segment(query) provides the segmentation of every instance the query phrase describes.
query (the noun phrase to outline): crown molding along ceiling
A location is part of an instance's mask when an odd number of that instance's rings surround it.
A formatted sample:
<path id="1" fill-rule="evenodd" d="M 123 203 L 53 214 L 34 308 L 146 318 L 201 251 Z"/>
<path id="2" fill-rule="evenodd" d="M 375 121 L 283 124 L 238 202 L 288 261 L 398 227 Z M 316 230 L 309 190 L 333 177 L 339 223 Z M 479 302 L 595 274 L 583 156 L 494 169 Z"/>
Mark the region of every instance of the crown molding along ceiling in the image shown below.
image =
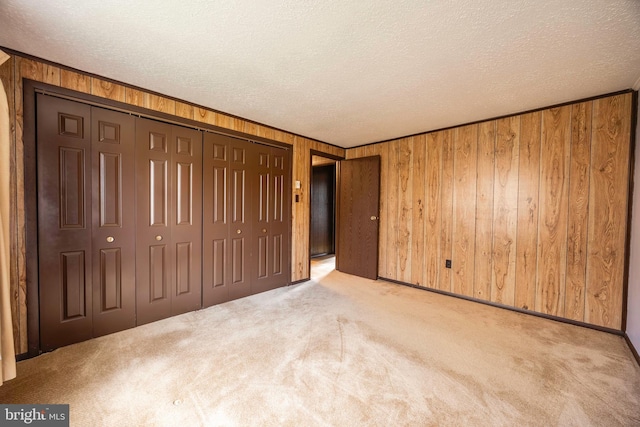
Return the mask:
<path id="1" fill-rule="evenodd" d="M 64 2 L 33 0 L 3 0 L 0 4 L 0 46 L 88 72 L 346 148 L 632 88 L 640 89 L 640 0 L 430 0 L 373 0 L 368 2 L 336 0 L 193 0 L 188 2 L 172 0 L 68 0 Z"/>

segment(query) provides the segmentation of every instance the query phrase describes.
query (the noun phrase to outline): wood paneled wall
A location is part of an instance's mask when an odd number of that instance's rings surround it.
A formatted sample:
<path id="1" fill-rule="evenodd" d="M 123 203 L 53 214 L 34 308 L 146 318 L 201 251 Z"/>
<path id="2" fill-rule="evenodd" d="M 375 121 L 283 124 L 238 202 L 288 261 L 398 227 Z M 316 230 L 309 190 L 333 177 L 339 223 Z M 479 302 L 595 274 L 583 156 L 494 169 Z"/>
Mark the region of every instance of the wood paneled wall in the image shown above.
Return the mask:
<path id="1" fill-rule="evenodd" d="M 347 159 L 379 154 L 382 160 L 379 271 L 381 277 L 617 330 L 622 328 L 624 273 L 626 253 L 632 104 L 633 94 L 628 93 L 597 99 L 347 150 Z M 445 260 L 452 260 L 452 269 L 445 268 Z"/>
<path id="2" fill-rule="evenodd" d="M 340 148 L 210 110 L 179 101 L 104 80 L 95 77 L 14 55 L 0 67 L 0 78 L 8 95 L 11 120 L 11 210 L 11 277 L 12 313 L 16 351 L 21 354 L 27 352 L 27 308 L 25 228 L 23 150 L 23 78 L 41 82 L 164 113 L 292 145 L 293 149 L 293 168 L 292 179 L 301 181 L 303 188 L 291 190 L 299 196 L 299 203 L 292 196 L 292 282 L 309 279 L 309 183 L 311 159 L 310 149 L 335 156 L 344 157 L 346 151 Z"/>

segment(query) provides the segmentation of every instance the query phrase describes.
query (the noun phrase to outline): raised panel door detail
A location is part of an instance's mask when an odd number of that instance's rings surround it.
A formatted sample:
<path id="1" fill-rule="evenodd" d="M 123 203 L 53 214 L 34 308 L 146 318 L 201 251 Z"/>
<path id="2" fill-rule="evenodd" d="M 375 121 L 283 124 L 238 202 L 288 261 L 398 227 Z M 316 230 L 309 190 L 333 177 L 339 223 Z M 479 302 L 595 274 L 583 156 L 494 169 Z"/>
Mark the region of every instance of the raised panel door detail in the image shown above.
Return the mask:
<path id="1" fill-rule="evenodd" d="M 270 178 L 268 173 L 262 173 L 259 175 L 258 190 L 258 200 L 257 198 L 258 206 L 258 216 L 257 220 L 260 222 L 268 222 L 269 220 L 268 211 L 269 213 L 269 178 Z"/>
<path id="2" fill-rule="evenodd" d="M 233 170 L 232 193 L 232 223 L 244 223 L 245 219 L 245 170 Z"/>
<path id="3" fill-rule="evenodd" d="M 215 239 L 212 243 L 212 258 L 211 263 L 213 272 L 212 277 L 212 287 L 217 287 L 225 285 L 225 265 L 226 243 L 226 239 Z"/>
<path id="4" fill-rule="evenodd" d="M 85 161 L 84 150 L 65 147 L 61 147 L 59 151 L 59 174 L 60 202 L 60 228 L 85 228 L 85 184 L 84 180 L 85 168 Z"/>
<path id="5" fill-rule="evenodd" d="M 175 198 L 177 205 L 177 224 L 191 224 L 192 218 L 192 165 L 189 163 L 179 163 L 177 165 L 177 185 Z"/>
<path id="6" fill-rule="evenodd" d="M 167 153 L 167 137 L 165 134 L 154 132 L 149 132 L 149 150 L 163 153 Z"/>
<path id="7" fill-rule="evenodd" d="M 167 200 L 168 196 L 167 179 L 167 162 L 163 160 L 155 160 L 151 159 L 149 167 L 149 193 L 150 197 L 149 204 L 149 213 L 150 217 L 149 222 L 151 226 L 160 225 L 167 226 Z"/>
<path id="8" fill-rule="evenodd" d="M 220 144 L 213 144 L 212 154 L 212 158 L 216 160 L 225 161 L 227 160 L 227 146 Z"/>
<path id="9" fill-rule="evenodd" d="M 239 164 L 243 164 L 243 166 L 246 162 L 246 150 L 243 148 L 236 147 L 232 147 L 232 157 L 231 162 L 234 163 Z"/>
<path id="10" fill-rule="evenodd" d="M 227 168 L 223 167 L 213 167 L 213 186 L 212 184 L 213 199 L 212 220 L 213 224 L 225 224 L 227 221 L 226 217 L 227 205 Z"/>
<path id="11" fill-rule="evenodd" d="M 99 134 L 98 138 L 99 142 L 105 143 L 120 144 L 120 125 L 118 124 L 99 121 L 99 131 L 98 129 Z"/>
<path id="12" fill-rule="evenodd" d="M 182 242 L 176 244 L 176 295 L 182 295 L 190 292 L 191 288 L 191 280 L 190 273 L 192 265 L 192 242 Z"/>
<path id="13" fill-rule="evenodd" d="M 244 238 L 234 238 L 232 241 L 231 264 L 231 283 L 240 283 L 244 281 L 244 251 L 245 249 Z"/>
<path id="14" fill-rule="evenodd" d="M 122 196 L 121 192 L 122 188 L 121 183 L 121 156 L 116 153 L 99 153 L 99 211 L 100 217 L 99 222 L 101 227 L 107 226 L 116 227 L 121 226 L 122 222 Z"/>
<path id="15" fill-rule="evenodd" d="M 272 269 L 271 273 L 275 275 L 279 275 L 283 273 L 283 235 L 279 234 L 272 236 Z"/>
<path id="16" fill-rule="evenodd" d="M 273 180 L 274 185 L 273 198 L 273 216 L 272 220 L 275 222 L 283 222 L 284 220 L 284 176 L 282 175 L 274 175 Z"/>
<path id="17" fill-rule="evenodd" d="M 258 263 L 257 264 L 258 278 L 263 278 L 268 276 L 268 236 L 258 236 L 257 259 L 254 261 Z"/>
<path id="18" fill-rule="evenodd" d="M 270 167 L 270 163 L 269 161 L 270 159 L 269 154 L 265 153 L 259 153 L 258 156 L 258 165 L 264 168 L 268 168 Z"/>
<path id="19" fill-rule="evenodd" d="M 167 272 L 166 245 L 153 245 L 149 247 L 149 292 L 150 302 L 153 302 L 166 299 L 167 297 Z"/>
<path id="20" fill-rule="evenodd" d="M 59 113 L 59 135 L 69 137 L 84 138 L 84 121 L 83 117 L 63 113 Z"/>
<path id="21" fill-rule="evenodd" d="M 122 300 L 121 296 L 122 288 L 121 257 L 121 248 L 112 248 L 110 249 L 100 249 L 100 284 L 101 312 L 119 309 L 122 307 Z"/>
<path id="22" fill-rule="evenodd" d="M 61 266 L 60 270 L 62 274 L 62 309 L 61 311 L 62 317 L 61 321 L 75 320 L 86 315 L 86 286 L 85 263 L 85 255 L 84 251 L 75 251 L 71 252 L 65 252 L 61 253 Z"/>
<path id="23" fill-rule="evenodd" d="M 177 137 L 176 144 L 176 153 L 180 155 L 192 156 L 193 154 L 192 142 L 191 138 L 183 137 Z"/>

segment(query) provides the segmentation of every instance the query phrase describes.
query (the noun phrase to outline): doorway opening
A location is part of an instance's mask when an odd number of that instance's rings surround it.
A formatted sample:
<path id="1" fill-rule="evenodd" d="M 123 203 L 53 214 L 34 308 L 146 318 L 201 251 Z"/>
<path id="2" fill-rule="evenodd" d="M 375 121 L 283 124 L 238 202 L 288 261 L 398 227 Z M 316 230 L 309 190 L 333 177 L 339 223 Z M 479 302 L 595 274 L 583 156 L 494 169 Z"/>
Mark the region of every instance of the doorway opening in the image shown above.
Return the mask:
<path id="1" fill-rule="evenodd" d="M 336 227 L 337 221 L 336 216 L 337 212 L 336 207 L 337 163 L 340 159 L 331 157 L 327 154 L 312 151 L 310 179 L 310 206 L 309 237 L 310 277 L 323 276 L 335 269 Z"/>

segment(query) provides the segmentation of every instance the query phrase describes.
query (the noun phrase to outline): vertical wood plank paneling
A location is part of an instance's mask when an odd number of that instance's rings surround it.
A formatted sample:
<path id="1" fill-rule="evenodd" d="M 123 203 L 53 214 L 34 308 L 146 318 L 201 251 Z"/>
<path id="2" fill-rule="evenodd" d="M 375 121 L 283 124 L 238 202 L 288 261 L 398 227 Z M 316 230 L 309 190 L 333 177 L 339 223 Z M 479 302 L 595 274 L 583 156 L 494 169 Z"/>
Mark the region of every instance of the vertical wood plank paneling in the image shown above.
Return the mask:
<path id="1" fill-rule="evenodd" d="M 398 172 L 399 163 L 398 159 L 399 141 L 394 141 L 389 143 L 388 154 L 389 161 L 387 167 L 388 174 L 387 191 L 387 204 L 386 208 L 388 221 L 387 226 L 387 239 L 386 244 L 388 253 L 386 258 L 386 269 L 384 277 L 395 280 L 397 279 L 398 249 L 398 230 L 399 226 L 398 221 L 398 207 L 399 177 L 399 170 Z"/>
<path id="2" fill-rule="evenodd" d="M 33 80 L 38 81 L 43 81 L 43 64 L 29 59 L 23 58 L 18 57 L 16 61 L 16 67 L 18 79 L 17 78 L 16 83 L 20 83 L 22 85 L 21 79 L 24 78 Z"/>
<path id="3" fill-rule="evenodd" d="M 538 281 L 536 295 L 536 311 L 556 316 L 564 316 L 564 298 L 566 271 L 566 246 L 568 195 L 568 178 L 570 155 L 570 106 L 543 110 L 542 117 L 541 163 L 540 174 L 538 254 Z"/>
<path id="4" fill-rule="evenodd" d="M 174 100 L 153 94 L 144 94 L 144 107 L 152 110 L 168 114 L 175 115 L 176 113 L 176 104 Z"/>
<path id="5" fill-rule="evenodd" d="M 23 90 L 23 78 L 38 80 L 42 79 L 37 74 L 37 68 L 34 62 L 20 57 L 15 57 L 15 89 L 14 93 L 15 109 L 15 178 L 16 186 L 15 201 L 16 205 L 15 212 L 15 235 L 17 252 L 18 304 L 20 331 L 18 352 L 23 353 L 28 351 L 27 310 L 26 251 L 24 181 L 24 152 L 23 131 L 24 127 Z"/>
<path id="6" fill-rule="evenodd" d="M 125 99 L 128 104 L 140 107 L 145 107 L 145 93 L 139 90 L 127 87 L 125 90 Z"/>
<path id="7" fill-rule="evenodd" d="M 493 275 L 492 280 L 491 301 L 512 306 L 515 300 L 515 291 L 517 230 L 518 190 L 519 146 L 520 122 L 518 115 L 507 118 L 499 119 L 496 124 L 496 138 L 494 204 Z"/>
<path id="8" fill-rule="evenodd" d="M 411 240 L 411 283 L 422 286 L 424 286 L 424 275 L 425 257 L 424 253 L 425 243 L 425 179 L 426 153 L 426 135 L 414 136 L 412 177 L 411 178 L 413 193 L 412 197 L 413 201 Z"/>
<path id="9" fill-rule="evenodd" d="M 444 130 L 441 135 L 442 151 L 441 192 L 440 196 L 441 200 L 441 228 L 440 232 L 441 240 L 441 250 L 439 270 L 439 274 L 440 280 L 438 289 L 450 292 L 452 291 L 452 269 L 444 267 L 447 259 L 451 260 L 453 255 L 453 200 L 454 178 L 454 130 Z"/>
<path id="10" fill-rule="evenodd" d="M 490 300 L 491 292 L 493 265 L 493 226 L 494 204 L 494 187 L 495 132 L 496 120 L 480 123 L 478 129 L 478 151 L 476 207 L 476 232 L 474 297 L 479 299 Z"/>
<path id="11" fill-rule="evenodd" d="M 528 310 L 535 310 L 537 270 L 538 222 L 538 209 L 540 170 L 541 112 L 520 115 L 521 128 L 519 156 L 518 215 L 516 255 L 516 280 L 515 307 Z"/>
<path id="12" fill-rule="evenodd" d="M 65 88 L 72 90 L 89 94 L 91 93 L 91 80 L 88 76 L 68 70 L 62 69 L 60 79 L 60 85 Z"/>
<path id="13" fill-rule="evenodd" d="M 569 204 L 567 246 L 567 270 L 565 300 L 565 317 L 573 320 L 584 321 L 586 277 L 587 240 L 587 230 L 589 202 L 589 179 L 591 151 L 591 124 L 592 102 L 571 105 L 571 160 L 569 174 Z"/>
<path id="14" fill-rule="evenodd" d="M 624 275 L 626 227 L 627 219 L 630 140 L 631 93 L 593 101 L 593 114 L 589 201 L 588 246 L 586 304 L 585 320 L 592 324 L 618 329 L 622 326 L 623 285 Z"/>
<path id="15" fill-rule="evenodd" d="M 411 243 L 413 211 L 413 182 L 412 178 L 413 170 L 412 156 L 413 146 L 413 137 L 401 139 L 398 146 L 398 174 L 399 184 L 398 207 L 398 261 L 397 280 L 404 282 L 411 282 Z"/>
<path id="16" fill-rule="evenodd" d="M 292 199 L 293 206 L 292 207 L 293 220 L 292 235 L 292 281 L 302 280 L 310 277 L 309 264 L 309 228 L 310 220 L 309 215 L 310 165 L 311 161 L 310 152 L 310 143 L 307 139 L 300 137 L 296 137 L 293 152 L 293 179 L 292 188 L 294 192 Z M 295 180 L 301 181 L 301 189 L 295 189 Z M 299 201 L 295 202 L 295 195 L 299 196 Z"/>
<path id="17" fill-rule="evenodd" d="M 475 265 L 475 211 L 477 171 L 477 139 L 478 125 L 473 125 L 456 128 L 456 137 L 454 147 L 454 166 L 453 213 L 454 217 L 452 266 L 453 272 L 453 292 L 462 295 L 473 296 Z"/>
<path id="18" fill-rule="evenodd" d="M 186 103 L 180 102 L 176 102 L 175 111 L 176 109 L 176 116 L 192 120 L 194 120 L 194 106 Z"/>
<path id="19" fill-rule="evenodd" d="M 387 216 L 388 194 L 388 187 L 387 182 L 389 178 L 389 168 L 388 163 L 389 159 L 388 152 L 389 144 L 375 144 L 372 148 L 371 155 L 379 155 L 381 160 L 380 193 L 379 248 L 379 265 L 378 269 L 380 277 L 385 277 L 388 249 L 386 244 L 388 236 L 387 232 L 391 219 Z"/>
<path id="20" fill-rule="evenodd" d="M 441 260 L 441 248 L 443 243 L 442 232 L 446 226 L 441 226 L 442 200 L 443 143 L 444 132 L 429 133 L 426 138 L 426 172 L 425 205 L 425 228 L 424 232 L 425 248 L 425 273 L 424 286 L 431 288 L 440 289 L 440 271 L 445 262 Z"/>
<path id="21" fill-rule="evenodd" d="M 126 91 L 125 87 L 117 84 L 92 77 L 91 80 L 91 90 L 92 95 L 98 96 L 104 98 L 121 102 L 126 102 Z"/>
<path id="22" fill-rule="evenodd" d="M 61 71 L 59 67 L 53 66 L 46 64 L 42 64 L 42 81 L 45 83 L 60 86 L 61 82 Z"/>

